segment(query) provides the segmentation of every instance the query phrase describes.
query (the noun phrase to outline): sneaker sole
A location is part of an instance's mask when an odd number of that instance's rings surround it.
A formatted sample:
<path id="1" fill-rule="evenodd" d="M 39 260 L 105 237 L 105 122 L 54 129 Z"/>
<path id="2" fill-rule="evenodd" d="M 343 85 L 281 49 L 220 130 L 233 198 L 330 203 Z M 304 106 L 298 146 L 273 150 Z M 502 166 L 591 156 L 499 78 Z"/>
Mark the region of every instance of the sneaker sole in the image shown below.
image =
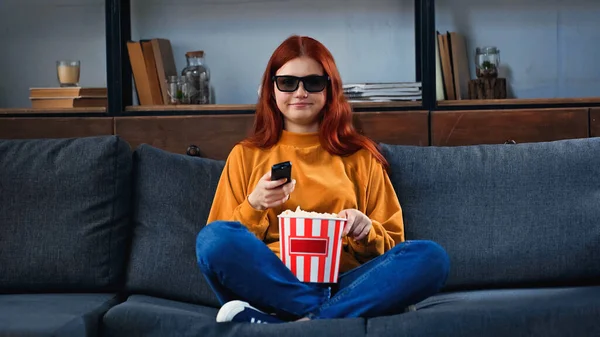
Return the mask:
<path id="1" fill-rule="evenodd" d="M 249 307 L 249 303 L 237 300 L 228 302 L 221 307 L 217 315 L 216 320 L 218 322 L 228 322 L 232 320 L 235 316 L 241 312 L 247 307 Z"/>

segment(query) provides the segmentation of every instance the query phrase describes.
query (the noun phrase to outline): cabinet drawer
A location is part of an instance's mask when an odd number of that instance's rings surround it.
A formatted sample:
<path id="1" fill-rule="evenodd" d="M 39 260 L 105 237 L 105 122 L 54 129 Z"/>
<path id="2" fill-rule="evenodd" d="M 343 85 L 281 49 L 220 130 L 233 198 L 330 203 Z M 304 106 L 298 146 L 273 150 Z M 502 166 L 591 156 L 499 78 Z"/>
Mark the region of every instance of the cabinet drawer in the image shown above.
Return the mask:
<path id="1" fill-rule="evenodd" d="M 432 112 L 431 120 L 432 128 L 432 146 L 450 146 L 484 144 L 497 144 L 509 142 L 524 143 L 588 137 L 588 108 L 562 108 L 560 109 L 538 109 L 463 111 L 438 111 Z"/>
<path id="2" fill-rule="evenodd" d="M 370 138 L 376 142 L 381 143 L 404 145 L 410 145 L 427 146 L 429 142 L 428 131 L 428 111 L 404 111 L 400 112 L 367 112 L 354 114 L 354 124 L 357 130 Z"/>
<path id="3" fill-rule="evenodd" d="M 15 118 L 0 118 L 0 138 L 7 139 L 23 139 L 46 138 L 61 138 L 84 137 L 108 135 L 113 135 L 113 117 L 61 117 L 35 118 L 17 117 Z"/>
<path id="4" fill-rule="evenodd" d="M 133 149 L 143 143 L 171 152 L 183 154 L 188 153 L 189 148 L 193 154 L 209 158 L 225 160 L 235 144 L 245 138 L 251 130 L 254 120 L 254 115 L 246 115 L 159 116 L 135 117 L 115 117 L 115 132 L 129 143 Z M 377 142 L 383 142 L 393 144 L 416 145 L 428 145 L 428 113 L 424 111 L 413 111 L 409 112 L 373 112 L 355 113 L 354 122 L 357 129 Z"/>
<path id="5" fill-rule="evenodd" d="M 128 142 L 133 149 L 143 143 L 174 153 L 186 154 L 190 146 L 197 147 L 198 153 L 193 153 L 202 157 L 225 160 L 235 144 L 245 138 L 252 127 L 254 115 L 220 115 L 216 116 L 164 116 L 142 117 L 115 117 L 115 133 Z"/>

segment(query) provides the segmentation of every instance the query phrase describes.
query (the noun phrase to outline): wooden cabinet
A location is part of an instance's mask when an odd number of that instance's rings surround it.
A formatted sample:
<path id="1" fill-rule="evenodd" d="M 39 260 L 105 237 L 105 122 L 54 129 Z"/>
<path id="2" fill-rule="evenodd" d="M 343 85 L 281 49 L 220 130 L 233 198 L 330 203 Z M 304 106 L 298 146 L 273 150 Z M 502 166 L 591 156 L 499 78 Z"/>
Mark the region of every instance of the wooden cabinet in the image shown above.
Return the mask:
<path id="1" fill-rule="evenodd" d="M 83 137 L 107 135 L 112 135 L 114 127 L 112 117 L 56 117 L 28 118 L 24 117 L 12 118 L 0 118 L 0 139 L 21 139 L 44 138 L 60 138 Z"/>
<path id="2" fill-rule="evenodd" d="M 432 111 L 431 120 L 432 146 L 450 146 L 484 144 L 498 144 L 508 142 L 524 143 L 588 137 L 588 108 L 561 108 L 559 109 L 530 109 L 508 110 L 482 110 L 460 111 Z"/>
<path id="3" fill-rule="evenodd" d="M 133 149 L 143 143 L 171 152 L 185 154 L 191 145 L 197 146 L 202 157 L 224 160 L 235 144 L 246 137 L 253 124 L 253 115 L 222 115 L 212 116 L 164 116 L 142 117 L 115 117 L 115 133 L 128 142 Z"/>
<path id="4" fill-rule="evenodd" d="M 406 145 L 429 146 L 428 125 L 428 111 L 403 111 L 401 112 L 367 112 L 354 114 L 354 125 L 358 131 L 379 143 Z"/>
<path id="5" fill-rule="evenodd" d="M 510 140 L 519 143 L 548 141 L 573 138 L 600 137 L 600 108 L 555 108 L 549 109 L 434 111 L 430 114 L 426 111 L 361 112 L 354 114 L 354 124 L 357 130 L 377 142 L 391 144 L 428 146 L 431 131 L 431 145 L 448 146 L 504 143 Z M 234 145 L 248 135 L 254 120 L 254 114 L 226 114 L 220 115 L 114 117 L 0 117 L 0 137 L 5 139 L 82 137 L 117 134 L 127 141 L 134 149 L 143 142 L 171 152 L 185 154 L 192 145 L 198 146 L 200 156 L 217 159 L 225 159 Z"/>
<path id="6" fill-rule="evenodd" d="M 125 139 L 134 148 L 144 143 L 175 153 L 185 154 L 190 146 L 195 145 L 198 149 L 201 157 L 225 160 L 233 146 L 247 136 L 253 125 L 254 115 L 250 114 L 241 115 L 167 116 L 135 117 L 115 117 L 115 133 Z M 355 113 L 354 122 L 357 129 L 378 142 L 394 144 L 419 145 L 428 145 L 428 111 L 406 111 L 402 112 L 375 112 Z"/>

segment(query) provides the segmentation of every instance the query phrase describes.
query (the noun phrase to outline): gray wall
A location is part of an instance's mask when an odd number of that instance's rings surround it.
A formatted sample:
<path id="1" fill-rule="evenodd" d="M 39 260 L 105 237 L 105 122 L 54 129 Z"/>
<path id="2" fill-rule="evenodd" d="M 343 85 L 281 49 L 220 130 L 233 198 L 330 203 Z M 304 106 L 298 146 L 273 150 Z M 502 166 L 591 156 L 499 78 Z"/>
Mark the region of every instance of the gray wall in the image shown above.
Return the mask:
<path id="1" fill-rule="evenodd" d="M 133 39 L 164 37 L 172 40 L 178 71 L 185 67 L 185 51 L 204 49 L 207 55 L 206 61 L 212 72 L 212 84 L 215 89 L 217 104 L 255 103 L 257 86 L 267 61 L 274 48 L 290 34 L 310 35 L 321 41 L 333 52 L 345 82 L 415 81 L 413 0 L 132 0 Z M 595 0 L 496 0 L 437 0 L 437 29 L 457 31 L 466 35 L 471 59 L 475 46 L 494 45 L 500 48 L 504 69 L 513 95 L 519 98 L 600 96 L 600 69 L 595 61 L 600 57 L 600 3 Z M 76 58 L 82 61 L 81 83 L 85 86 L 106 86 L 104 0 L 1 0 L 0 5 L 0 71 L 0 107 L 29 107 L 28 87 L 56 85 L 55 60 L 62 58 Z"/>

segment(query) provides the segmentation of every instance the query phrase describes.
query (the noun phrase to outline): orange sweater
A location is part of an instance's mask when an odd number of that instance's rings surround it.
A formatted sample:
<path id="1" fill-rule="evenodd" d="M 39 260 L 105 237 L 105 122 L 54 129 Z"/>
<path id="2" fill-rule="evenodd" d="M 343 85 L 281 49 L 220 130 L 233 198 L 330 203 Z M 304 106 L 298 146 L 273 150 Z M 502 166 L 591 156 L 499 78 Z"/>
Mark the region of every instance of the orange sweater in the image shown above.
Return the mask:
<path id="1" fill-rule="evenodd" d="M 284 131 L 276 146 L 265 150 L 236 145 L 231 151 L 220 179 L 208 219 L 209 223 L 216 220 L 238 221 L 246 226 L 279 257 L 279 235 L 277 215 L 287 209 L 295 210 L 299 205 L 302 210 L 319 212 L 336 213 L 349 208 L 357 209 L 372 219 L 372 227 L 367 237 L 359 242 L 344 236 L 340 272 L 344 272 L 354 268 L 367 261 L 382 254 L 398 243 L 404 241 L 404 233 L 402 213 L 397 197 L 388 176 L 383 168 L 367 150 L 361 150 L 352 155 L 345 157 L 331 155 L 321 147 L 317 133 L 301 134 Z M 278 207 L 262 211 L 252 208 L 247 198 L 259 180 L 274 164 L 288 160 L 292 162 L 292 178 L 296 180 L 296 185 L 287 202 Z"/>

